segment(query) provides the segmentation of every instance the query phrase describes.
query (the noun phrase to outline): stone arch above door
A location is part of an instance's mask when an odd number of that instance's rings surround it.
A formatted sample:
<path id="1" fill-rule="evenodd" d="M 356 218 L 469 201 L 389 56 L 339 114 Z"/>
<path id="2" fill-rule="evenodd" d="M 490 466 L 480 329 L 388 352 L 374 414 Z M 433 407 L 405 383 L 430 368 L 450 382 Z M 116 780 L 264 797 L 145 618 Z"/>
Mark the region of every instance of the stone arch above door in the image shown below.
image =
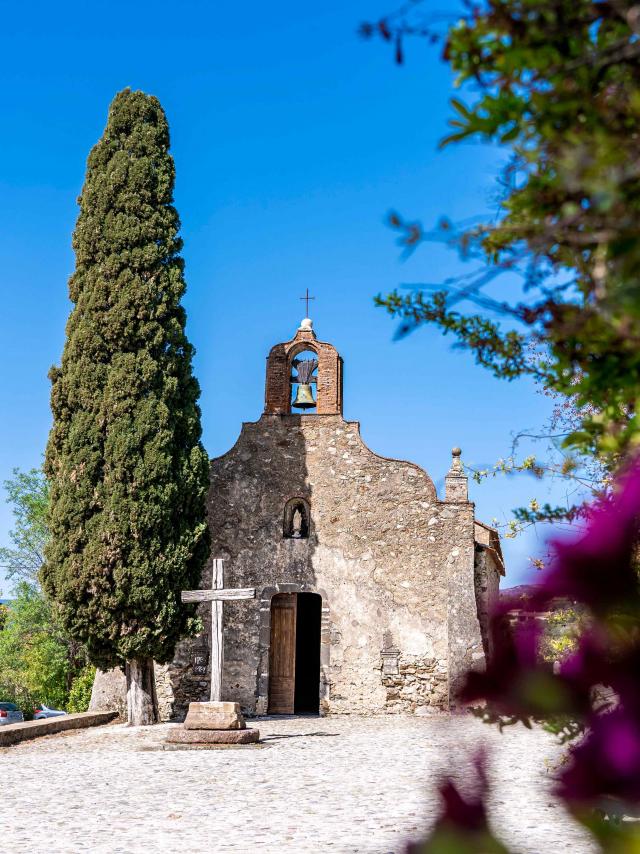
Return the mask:
<path id="1" fill-rule="evenodd" d="M 283 583 L 273 586 L 268 586 L 259 591 L 259 612 L 260 618 L 258 691 L 256 709 L 256 714 L 261 715 L 267 714 L 269 697 L 269 652 L 271 633 L 271 599 L 279 593 L 314 593 L 321 597 L 320 681 L 319 691 L 321 716 L 327 712 L 330 694 L 330 681 L 329 676 L 331 628 L 330 621 L 330 609 L 326 592 L 311 585 L 291 583 Z"/>

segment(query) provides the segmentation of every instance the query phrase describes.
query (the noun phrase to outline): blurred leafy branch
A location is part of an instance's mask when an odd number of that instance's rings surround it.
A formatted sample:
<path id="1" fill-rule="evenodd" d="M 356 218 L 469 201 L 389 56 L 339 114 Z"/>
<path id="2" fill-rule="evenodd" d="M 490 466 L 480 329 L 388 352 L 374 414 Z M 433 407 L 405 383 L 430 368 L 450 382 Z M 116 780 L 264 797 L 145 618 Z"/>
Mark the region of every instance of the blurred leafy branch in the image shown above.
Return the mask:
<path id="1" fill-rule="evenodd" d="M 615 0 L 466 0 L 456 18 L 430 14 L 424 0 L 411 0 L 389 15 L 360 27 L 361 35 L 393 44 L 397 63 L 403 63 L 405 42 L 412 36 L 441 44 L 462 95 L 452 99 L 451 131 L 442 146 L 480 139 L 505 151 L 496 212 L 487 222 L 453 223 L 445 218 L 430 229 L 393 211 L 388 218 L 406 258 L 428 240 L 446 244 L 474 269 L 444 282 L 411 284 L 375 300 L 399 321 L 399 337 L 427 324 L 436 327 L 500 379 L 531 378 L 556 404 L 551 421 L 536 437 L 551 444 L 550 462 L 514 455 L 473 473 L 476 479 L 519 472 L 562 477 L 577 488 L 566 508 L 542 504 L 535 499 L 515 513 L 513 526 L 585 518 L 583 537 L 570 544 L 554 543 L 555 557 L 535 600 L 517 607 L 517 630 L 504 633 L 505 612 L 494 615 L 495 653 L 485 673 L 468 673 L 464 699 L 486 703 L 477 714 L 500 727 L 544 721 L 564 741 L 574 741 L 569 762 L 559 775 L 557 793 L 607 852 L 640 851 L 638 824 L 622 819 L 636 814 L 640 796 L 640 708 L 637 685 L 639 655 L 638 532 L 640 405 L 640 167 L 637 155 L 640 127 L 640 4 Z M 428 839 L 410 849 L 421 853 L 505 850 L 490 831 L 485 809 L 487 779 L 478 763 L 476 796 L 464 797 L 450 780 L 442 784 L 443 811 Z M 541 659 L 539 617 L 559 599 L 577 602 L 588 614 L 588 622 L 547 652 L 563 657 L 557 672 Z M 604 705 L 594 700 L 602 685 L 610 692 Z M 627 462 L 626 475 L 616 483 L 612 475 Z"/>
<path id="2" fill-rule="evenodd" d="M 640 6 L 630 2 L 575 0 L 498 0 L 463 3 L 461 16 L 430 14 L 423 0 L 414 0 L 377 22 L 362 24 L 361 35 L 394 43 L 398 63 L 404 60 L 403 42 L 414 36 L 440 43 L 464 95 L 452 99 L 451 133 L 441 142 L 445 145 L 478 139 L 500 146 L 508 157 L 499 177 L 500 195 L 492 221 L 458 226 L 444 218 L 431 230 L 394 212 L 388 217 L 406 256 L 426 241 L 441 240 L 475 265 L 473 271 L 440 283 L 421 283 L 377 297 L 376 303 L 400 321 L 400 337 L 427 323 L 454 337 L 458 347 L 471 351 L 477 362 L 502 379 L 529 376 L 573 411 L 570 427 L 553 447 L 560 454 L 549 467 L 558 476 L 583 479 L 589 498 L 607 488 L 610 474 L 640 442 L 640 303 L 637 284 L 640 271 L 640 168 L 637 157 L 640 105 Z M 562 507 L 521 510 L 516 523 L 560 518 Z M 512 299 L 498 299 L 494 285 L 504 275 L 520 279 Z M 564 518 L 579 515 L 579 508 L 568 502 Z"/>

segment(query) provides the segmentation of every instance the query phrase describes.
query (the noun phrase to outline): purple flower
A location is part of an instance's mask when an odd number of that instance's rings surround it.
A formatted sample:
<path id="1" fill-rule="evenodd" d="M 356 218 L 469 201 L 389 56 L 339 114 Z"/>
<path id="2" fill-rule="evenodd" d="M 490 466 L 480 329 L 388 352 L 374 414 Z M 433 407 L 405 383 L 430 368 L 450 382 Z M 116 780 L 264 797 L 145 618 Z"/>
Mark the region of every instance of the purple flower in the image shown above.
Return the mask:
<path id="1" fill-rule="evenodd" d="M 407 849 L 407 854 L 441 854 L 446 851 L 454 851 L 458 854 L 508 854 L 507 850 L 493 835 L 489 825 L 485 803 L 489 788 L 485 768 L 485 756 L 481 751 L 474 760 L 475 776 L 475 792 L 464 797 L 450 778 L 443 780 L 440 786 L 440 794 L 442 801 L 442 811 L 429 837 L 424 841 L 410 844 Z"/>
<path id="2" fill-rule="evenodd" d="M 559 776 L 558 793 L 574 811 L 610 805 L 612 801 L 622 805 L 640 803 L 640 596 L 638 574 L 640 535 L 640 457 L 627 468 L 610 497 L 600 502 L 590 514 L 586 531 L 573 542 L 555 542 L 555 558 L 537 593 L 516 607 L 503 604 L 492 619 L 491 630 L 494 652 L 485 672 L 469 672 L 461 697 L 465 701 L 486 700 L 494 714 L 527 723 L 532 718 L 542 719 L 562 715 L 586 725 L 586 733 L 571 752 L 571 761 Z M 540 661 L 539 646 L 541 631 L 540 612 L 550 610 L 558 597 L 580 602 L 591 611 L 589 628 L 583 633 L 576 650 L 561 663 L 555 675 Z M 480 822 L 480 812 L 469 811 L 455 789 L 446 789 L 451 815 L 459 808 L 458 824 Z M 608 690 L 605 704 L 594 703 L 594 696 Z"/>
<path id="3" fill-rule="evenodd" d="M 581 638 L 577 650 L 562 663 L 559 669 L 559 676 L 571 690 L 574 697 L 589 697 L 589 704 L 584 715 L 591 714 L 591 693 L 594 688 L 610 688 L 614 693 L 614 700 L 640 719 L 640 646 L 637 639 L 630 637 L 613 637 L 603 629 L 593 628 Z"/>
<path id="4" fill-rule="evenodd" d="M 494 653 L 488 663 L 485 671 L 468 671 L 460 696 L 461 702 L 487 701 L 493 711 L 502 716 L 513 717 L 526 720 L 530 717 L 540 717 L 551 714 L 567 714 L 578 704 L 582 710 L 589 707 L 589 687 L 580 691 L 574 696 L 562 679 L 541 662 L 538 651 L 541 637 L 541 629 L 538 621 L 530 617 L 515 625 L 510 625 L 505 608 L 497 611 L 492 618 L 491 627 Z"/>
<path id="5" fill-rule="evenodd" d="M 487 829 L 488 823 L 484 801 L 488 788 L 484 763 L 484 757 L 476 759 L 475 765 L 477 780 L 477 791 L 466 800 L 450 779 L 443 781 L 440 787 L 440 794 L 444 808 L 440 821 L 449 823 L 464 831 L 481 831 Z"/>
<path id="6" fill-rule="evenodd" d="M 594 715 L 589 719 L 587 735 L 572 751 L 570 765 L 560 776 L 558 794 L 572 806 L 581 805 L 597 806 L 606 799 L 613 798 L 627 804 L 640 802 L 640 722 L 636 714 L 630 714 L 624 707 L 620 706 L 612 711 Z"/>
<path id="7" fill-rule="evenodd" d="M 601 502 L 590 514 L 586 531 L 579 539 L 569 542 L 554 541 L 555 558 L 550 568 L 543 577 L 540 591 L 524 608 L 533 610 L 548 607 L 551 600 L 557 597 L 566 597 L 584 603 L 598 616 L 605 616 L 613 609 L 627 609 L 631 604 L 638 605 L 638 579 L 634 564 L 634 554 L 638 540 L 638 520 L 640 512 L 640 461 L 636 460 L 619 479 L 616 492 L 609 498 Z"/>

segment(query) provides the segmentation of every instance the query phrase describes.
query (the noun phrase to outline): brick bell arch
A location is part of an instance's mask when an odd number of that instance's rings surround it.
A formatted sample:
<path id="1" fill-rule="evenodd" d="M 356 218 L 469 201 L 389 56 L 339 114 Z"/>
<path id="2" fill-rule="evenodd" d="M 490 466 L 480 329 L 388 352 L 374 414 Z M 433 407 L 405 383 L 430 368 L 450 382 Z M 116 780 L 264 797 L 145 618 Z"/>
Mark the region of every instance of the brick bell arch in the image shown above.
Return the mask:
<path id="1" fill-rule="evenodd" d="M 315 415 L 342 415 L 342 360 L 337 351 L 331 344 L 317 340 L 310 321 L 303 321 L 294 338 L 287 342 L 275 345 L 270 351 L 267 361 L 265 396 L 265 414 L 291 415 L 291 386 L 292 362 L 297 355 L 306 350 L 314 352 L 318 358 L 317 381 L 317 405 Z"/>

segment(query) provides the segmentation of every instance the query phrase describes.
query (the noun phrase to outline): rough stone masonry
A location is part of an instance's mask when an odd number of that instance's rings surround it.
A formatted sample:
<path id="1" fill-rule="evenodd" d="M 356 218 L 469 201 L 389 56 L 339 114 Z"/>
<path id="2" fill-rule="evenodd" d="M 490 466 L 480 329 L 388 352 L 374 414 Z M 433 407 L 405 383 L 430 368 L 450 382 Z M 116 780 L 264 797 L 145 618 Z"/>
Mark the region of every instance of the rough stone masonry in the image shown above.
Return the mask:
<path id="1" fill-rule="evenodd" d="M 358 424 L 342 418 L 342 360 L 332 345 L 318 341 L 309 320 L 304 320 L 293 339 L 272 348 L 267 361 L 265 411 L 257 423 L 245 423 L 233 449 L 211 462 L 211 486 L 208 505 L 213 557 L 225 559 L 225 585 L 258 588 L 255 602 L 225 604 L 223 700 L 239 702 L 245 715 L 263 714 L 280 708 L 282 692 L 293 695 L 306 667 L 315 670 L 306 650 L 296 643 L 275 605 L 305 592 L 321 597 L 321 617 L 317 624 L 319 657 L 317 700 L 319 713 L 426 713 L 451 706 L 462 674 L 468 667 L 481 667 L 488 653 L 487 615 L 504 571 L 497 532 L 476 521 L 458 448 L 454 448 L 442 501 L 429 475 L 416 464 L 377 456 L 362 441 Z M 206 629 L 200 637 L 180 643 L 173 664 L 157 668 L 157 687 L 163 719 L 183 719 L 189 702 L 208 698 L 210 666 L 208 605 L 200 608 Z M 312 414 L 294 414 L 291 402 L 296 386 L 296 358 L 315 358 L 316 411 Z M 211 586 L 211 562 L 204 573 L 201 587 Z"/>

